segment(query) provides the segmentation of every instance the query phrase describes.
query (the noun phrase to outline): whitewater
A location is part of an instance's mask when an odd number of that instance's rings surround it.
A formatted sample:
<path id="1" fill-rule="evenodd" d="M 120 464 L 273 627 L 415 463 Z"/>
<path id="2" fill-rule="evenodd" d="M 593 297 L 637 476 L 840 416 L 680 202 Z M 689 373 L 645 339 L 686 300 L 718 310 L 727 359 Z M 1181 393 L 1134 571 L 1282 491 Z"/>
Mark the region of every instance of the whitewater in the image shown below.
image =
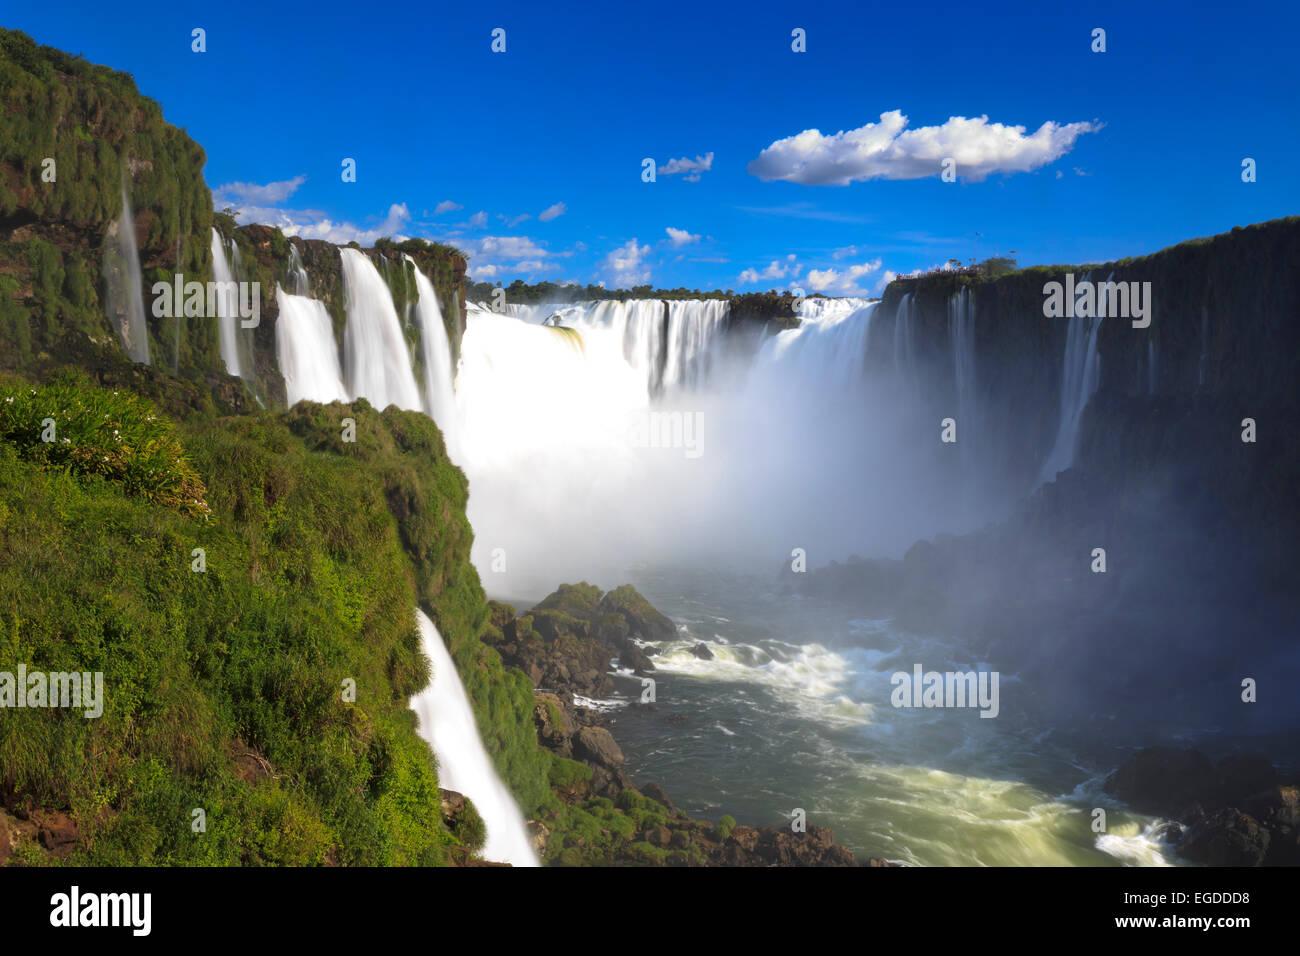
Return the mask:
<path id="1" fill-rule="evenodd" d="M 980 494 L 989 464 L 970 448 L 948 449 L 938 441 L 938 411 L 954 416 L 969 435 L 981 429 L 973 299 L 958 294 L 950 304 L 949 341 L 954 404 L 938 410 L 915 347 L 915 314 L 906 295 L 883 330 L 878 301 L 808 298 L 796 327 L 766 335 L 732 327 L 725 300 L 635 300 L 469 308 L 455 366 L 436 294 L 414 263 L 420 343 L 409 348 L 384 278 L 364 252 L 343 249 L 347 321 L 340 352 L 319 302 L 281 290 L 277 346 L 292 400 L 368 400 L 423 411 L 440 423 L 453 459 L 469 477 L 475 563 L 490 595 L 527 607 L 565 581 L 589 580 L 607 588 L 629 581 L 679 624 L 679 639 L 654 647 L 659 708 L 682 714 L 684 730 L 669 735 L 635 703 L 641 683 L 624 673 L 610 713 L 634 779 L 659 781 L 691 813 L 780 826 L 800 806 L 855 851 L 919 865 L 1149 864 L 1166 862 L 1158 820 L 1116 813 L 1100 837 L 1087 826 L 1106 766 L 1089 749 L 1017 708 L 1014 675 L 1003 675 L 1006 718 L 985 722 L 974 712 L 893 710 L 887 675 L 918 660 L 940 671 L 973 668 L 958 637 L 907 634 L 886 621 L 868 621 L 849 604 L 816 603 L 776 593 L 775 578 L 801 551 L 812 568 L 857 552 L 896 557 L 918 539 L 977 528 L 996 512 Z M 520 860 L 526 838 L 485 755 L 464 772 L 465 759 L 436 737 L 439 717 L 429 708 L 450 686 L 436 684 L 440 646 L 421 621 L 436 682 L 417 702 L 449 787 L 467 792 L 489 821 L 489 858 Z M 1042 469 L 1069 467 L 1079 416 L 1096 387 L 1095 326 L 1070 327 L 1058 434 Z M 701 451 L 638 440 L 648 416 L 674 416 L 697 425 Z M 482 749 L 470 720 L 455 736 Z M 712 649 L 712 661 L 690 653 L 699 642 Z"/>

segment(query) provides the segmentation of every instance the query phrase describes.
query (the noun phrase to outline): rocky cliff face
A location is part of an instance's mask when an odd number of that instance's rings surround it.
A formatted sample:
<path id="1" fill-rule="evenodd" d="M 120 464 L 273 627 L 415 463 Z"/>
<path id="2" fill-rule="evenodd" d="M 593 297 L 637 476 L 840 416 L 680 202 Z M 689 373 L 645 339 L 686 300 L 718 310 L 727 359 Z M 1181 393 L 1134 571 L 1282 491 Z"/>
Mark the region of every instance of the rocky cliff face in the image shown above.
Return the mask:
<path id="1" fill-rule="evenodd" d="M 332 319 L 337 343 L 341 346 L 346 319 L 346 299 L 339 246 L 325 241 L 286 237 L 280 229 L 260 224 L 252 224 L 229 229 L 229 235 L 240 249 L 246 280 L 260 282 L 262 324 L 254 331 L 254 360 L 257 389 L 279 407 L 286 401 L 275 349 L 275 326 L 279 312 L 275 291 L 277 284 L 293 293 L 295 287 L 288 277 L 291 249 L 295 250 L 310 279 L 310 295 L 324 303 Z M 430 280 L 441 304 L 453 358 L 457 358 L 465 324 L 465 257 L 449 247 L 416 239 L 398 243 L 382 239 L 375 247 L 362 250 L 378 265 L 391 293 L 400 317 L 418 297 L 413 277 L 403 256 L 409 255 Z M 418 328 L 410 328 L 412 352 L 418 356 Z"/>
<path id="2" fill-rule="evenodd" d="M 0 366 L 10 369 L 41 362 L 85 359 L 89 353 L 107 352 L 106 362 L 119 344 L 107 316 L 101 270 L 110 230 L 121 213 L 124 183 L 131 202 L 144 287 L 179 272 L 206 282 L 211 276 L 209 240 L 213 203 L 202 177 L 205 153 L 185 132 L 165 122 L 159 104 L 139 95 L 130 76 L 34 43 L 26 34 L 0 29 L 0 332 L 7 344 Z M 146 300 L 149 345 L 156 363 L 198 379 L 220 369 L 215 323 L 201 318 L 153 319 Z"/>
<path id="3" fill-rule="evenodd" d="M 151 364 L 211 392 L 220 407 L 237 411 L 255 402 L 283 408 L 285 397 L 275 353 L 276 284 L 285 285 L 292 243 L 312 277 L 312 295 L 325 301 L 340 337 L 345 315 L 339 247 L 323 241 L 286 238 L 279 229 L 258 225 L 236 228 L 229 216 L 214 215 L 211 194 L 201 175 L 206 154 L 184 131 L 165 122 L 159 104 L 139 94 L 130 76 L 39 45 L 18 31 L 0 30 L 0 336 L 8 346 L 0 355 L 0 369 L 41 373 L 66 363 L 96 370 L 108 385 L 125 378 L 149 379 L 149 372 L 132 366 L 111 321 L 104 264 L 119 227 L 124 187 L 131 206 Z M 253 370 L 244 383 L 227 375 L 218 344 L 218 322 L 214 316 L 155 317 L 153 283 L 213 280 L 211 233 L 213 225 L 242 252 L 243 273 L 235 279 L 260 283 L 260 324 L 252 333 Z M 410 255 L 429 277 L 441 300 L 454 357 L 465 325 L 464 257 L 449 247 L 414 240 L 399 244 L 384 240 L 366 253 L 382 265 L 400 311 L 416 294 L 402 255 Z"/>
<path id="4" fill-rule="evenodd" d="M 1298 400 L 1293 384 L 1300 369 L 1300 275 L 1292 267 L 1300 252 L 1300 216 L 1239 228 L 1220 236 L 1186 242 L 1147 256 L 1099 265 L 1036 267 L 994 279 L 951 275 L 896 280 L 886 291 L 871 330 L 867 360 L 878 364 L 893 361 L 895 333 L 904 296 L 909 296 L 917 366 L 938 391 L 942 406 L 954 407 L 956 382 L 950 327 L 952 297 L 966 289 L 973 298 L 976 401 L 1008 483 L 1023 494 L 1031 490 L 1056 429 L 1069 320 L 1044 316 L 1044 285 L 1072 273 L 1077 280 L 1151 283 L 1150 326 L 1136 329 L 1128 318 L 1105 319 L 1096 338 L 1101 380 L 1081 426 L 1077 466 L 1106 470 L 1119 487 L 1150 480 L 1154 473 L 1194 464 L 1211 466 L 1224 481 L 1246 479 L 1252 494 L 1266 477 L 1255 472 L 1262 462 L 1293 468 L 1294 458 L 1279 443 Z M 1211 435 L 1214 446 L 1238 451 L 1243 417 L 1265 422 L 1251 463 L 1204 455 L 1202 443 L 1184 441 L 1190 431 Z"/>
<path id="5" fill-rule="evenodd" d="M 1005 519 L 971 534 L 918 542 L 901 561 L 859 561 L 785 578 L 790 587 L 809 593 L 852 595 L 913 629 L 968 635 L 980 653 L 1027 678 L 1023 689 L 1051 709 L 1088 712 L 1104 707 L 1154 722 L 1217 718 L 1244 729 L 1259 718 L 1239 701 L 1240 680 L 1289 666 L 1297 609 L 1293 580 L 1300 521 L 1294 490 L 1300 477 L 1300 446 L 1290 435 L 1297 417 L 1296 373 L 1300 355 L 1300 277 L 1289 266 L 1300 252 L 1300 219 L 1291 218 L 1244 228 L 1135 259 L 1098 266 L 1037 268 L 990 280 L 945 274 L 893 283 L 872 323 L 867 360 L 879 366 L 894 361 L 899 321 L 909 321 L 917 374 L 928 385 L 937 435 L 939 416 L 958 407 L 950 304 L 965 289 L 973 303 L 975 401 L 982 423 L 976 453 L 992 468 L 1010 503 Z M 1057 427 L 1068 319 L 1044 317 L 1044 283 L 1064 280 L 1066 272 L 1100 281 L 1151 283 L 1151 325 L 1136 329 L 1127 318 L 1103 319 L 1097 337 L 1098 385 L 1082 416 L 1074 465 L 1034 491 Z M 1246 418 L 1255 420 L 1255 441 L 1242 441 Z M 1105 550 L 1106 570 L 1098 571 L 1096 549 Z"/>

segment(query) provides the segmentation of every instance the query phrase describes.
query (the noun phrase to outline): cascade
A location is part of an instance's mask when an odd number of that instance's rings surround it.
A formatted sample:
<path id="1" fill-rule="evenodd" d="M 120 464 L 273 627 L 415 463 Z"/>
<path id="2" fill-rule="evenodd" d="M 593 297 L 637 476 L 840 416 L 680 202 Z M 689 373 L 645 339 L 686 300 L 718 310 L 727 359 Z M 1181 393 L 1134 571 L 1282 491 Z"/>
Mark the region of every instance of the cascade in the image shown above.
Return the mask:
<path id="1" fill-rule="evenodd" d="M 217 297 L 218 324 L 220 351 L 228 373 L 235 376 L 242 376 L 242 367 L 239 353 L 238 330 L 239 317 L 236 298 L 222 291 Z M 221 290 L 234 288 L 235 278 L 225 252 L 224 242 L 219 231 L 213 227 L 211 231 L 211 251 L 213 262 L 213 278 Z"/>
<path id="2" fill-rule="evenodd" d="M 344 385 L 331 320 L 324 304 L 314 298 L 286 293 L 277 283 L 276 294 L 279 315 L 275 331 L 278 364 L 285 382 L 287 402 L 291 405 L 302 400 L 326 403 L 335 401 L 348 402 L 349 397 Z"/>
<path id="3" fill-rule="evenodd" d="M 423 650 L 433 664 L 432 681 L 428 687 L 411 700 L 411 707 L 418 716 L 420 736 L 430 744 L 438 760 L 440 788 L 462 793 L 472 801 L 485 825 L 486 839 L 481 855 L 487 860 L 521 866 L 538 866 L 531 840 L 517 805 L 498 775 L 483 745 L 468 697 L 451 658 L 434 624 L 422 610 L 416 609 Z"/>
<path id="4" fill-rule="evenodd" d="M 423 406 L 411 366 L 410 355 L 389 289 L 373 262 L 361 251 L 344 247 L 341 251 L 346 302 L 347 320 L 344 336 L 344 373 L 348 392 L 355 397 L 364 397 L 380 411 L 392 403 L 403 409 L 421 410 Z"/>
<path id="5" fill-rule="evenodd" d="M 308 274 L 304 266 L 296 245 L 290 244 L 290 254 L 287 278 L 291 287 L 292 294 L 303 296 L 310 296 L 310 286 Z"/>
<path id="6" fill-rule="evenodd" d="M 970 465 L 970 455 L 981 429 L 976 389 L 974 299 L 968 288 L 963 288 L 949 299 L 949 334 L 953 352 L 954 380 L 957 399 L 958 444 L 963 465 Z"/>
<path id="7" fill-rule="evenodd" d="M 459 424 L 453 383 L 454 375 L 450 344 L 436 294 L 431 282 L 421 271 L 411 256 L 404 256 L 414 271 L 418 300 L 414 306 L 419 325 L 425 381 L 425 411 L 436 422 L 443 433 L 450 454 L 455 460 L 459 454 L 458 444 Z"/>
<path id="8" fill-rule="evenodd" d="M 1081 419 L 1089 401 L 1100 384 L 1100 361 L 1097 352 L 1097 335 L 1102 318 L 1076 316 L 1069 318 L 1060 390 L 1060 408 L 1057 432 L 1053 447 L 1044 464 L 1035 487 L 1054 479 L 1059 472 L 1067 469 L 1072 465 L 1076 450 Z M 1091 272 L 1085 274 L 1084 281 L 1090 281 Z"/>
<path id="9" fill-rule="evenodd" d="M 105 248 L 104 271 L 107 287 L 107 300 L 109 317 L 122 342 L 124 349 L 133 361 L 151 365 L 150 352 L 144 306 L 141 270 L 134 221 L 124 175 L 122 186 L 122 211 L 119 219 L 109 226 Z"/>

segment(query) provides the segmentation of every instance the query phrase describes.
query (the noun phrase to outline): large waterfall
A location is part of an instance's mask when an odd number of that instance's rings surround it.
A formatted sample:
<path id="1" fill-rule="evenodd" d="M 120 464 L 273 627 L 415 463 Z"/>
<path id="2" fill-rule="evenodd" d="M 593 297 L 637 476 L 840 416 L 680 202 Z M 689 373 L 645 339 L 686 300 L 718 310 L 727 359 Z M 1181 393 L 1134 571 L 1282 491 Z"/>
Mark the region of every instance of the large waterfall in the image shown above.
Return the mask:
<path id="1" fill-rule="evenodd" d="M 866 544 L 896 554 L 921 536 L 963 523 L 943 469 L 936 429 L 898 411 L 895 376 L 873 377 L 867 370 L 868 341 L 877 302 L 813 297 L 801 303 L 802 325 L 761 339 L 726 334 L 728 302 L 721 300 L 599 302 L 531 309 L 526 318 L 474 308 L 468 316 L 457 388 L 462 430 L 462 465 L 471 481 L 469 516 L 476 533 L 474 559 L 495 590 L 523 592 L 569 578 L 622 578 L 628 561 L 697 561 L 769 571 L 802 547 L 819 562 L 843 557 Z"/>
<path id="2" fill-rule="evenodd" d="M 405 261 L 409 263 L 414 273 L 418 296 L 416 309 L 419 325 L 425 383 L 425 410 L 435 421 L 443 432 L 449 453 L 454 460 L 459 457 L 458 443 L 459 423 L 453 384 L 453 369 L 450 345 L 440 307 L 432 284 L 411 257 L 405 256 Z"/>
<path id="3" fill-rule="evenodd" d="M 348 390 L 353 396 L 364 397 L 379 410 L 393 404 L 405 409 L 421 410 L 423 406 L 411 366 L 410 355 L 389 290 L 374 264 L 363 252 L 345 247 L 341 252 L 346 299 L 347 323 L 344 335 L 344 368 Z"/>
<path id="4" fill-rule="evenodd" d="M 238 329 L 239 317 L 236 297 L 223 293 L 217 296 L 219 339 L 221 355 L 229 374 L 237 376 L 242 375 L 238 339 Z M 211 251 L 213 262 L 213 278 L 220 290 L 232 289 L 235 278 L 226 255 L 224 243 L 218 229 L 212 228 L 211 233 Z"/>
<path id="5" fill-rule="evenodd" d="M 410 702 L 418 717 L 420 734 L 432 747 L 438 759 L 440 788 L 461 792 L 473 802 L 486 826 L 486 842 L 481 853 L 484 859 L 520 866 L 538 866 L 531 840 L 517 805 L 498 775 L 482 743 L 469 701 L 454 664 L 434 624 L 422 610 L 416 610 L 424 650 L 432 662 L 433 674 L 431 684 Z"/>
<path id="6" fill-rule="evenodd" d="M 287 402 L 291 405 L 304 399 L 324 403 L 336 401 L 346 402 L 350 399 L 345 388 L 330 316 L 322 302 L 302 295 L 288 294 L 277 284 L 276 293 L 279 316 L 276 325 L 276 343 L 278 363 L 285 382 Z"/>
<path id="7" fill-rule="evenodd" d="M 120 217 L 110 225 L 105 245 L 104 272 L 107 288 L 107 303 L 109 317 L 122 342 L 124 349 L 133 361 L 150 365 L 150 351 L 143 299 L 142 276 L 134 222 L 126 182 L 124 176 L 121 194 L 122 210 Z"/>

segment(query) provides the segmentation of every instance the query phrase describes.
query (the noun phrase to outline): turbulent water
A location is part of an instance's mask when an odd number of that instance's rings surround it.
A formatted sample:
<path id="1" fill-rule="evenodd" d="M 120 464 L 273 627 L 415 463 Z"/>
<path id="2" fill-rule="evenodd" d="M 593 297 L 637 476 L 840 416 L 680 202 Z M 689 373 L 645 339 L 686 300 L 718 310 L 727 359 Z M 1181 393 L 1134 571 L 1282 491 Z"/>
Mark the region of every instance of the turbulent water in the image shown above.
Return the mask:
<path id="1" fill-rule="evenodd" d="M 431 684 L 411 701 L 411 706 L 419 718 L 419 733 L 432 747 L 438 759 L 440 788 L 463 793 L 471 800 L 485 823 L 487 836 L 482 855 L 484 859 L 520 866 L 538 866 L 527 830 L 517 805 L 497 774 L 480 738 L 469 701 L 452 660 L 433 622 L 418 608 L 416 612 L 424 650 L 434 665 Z"/>
<path id="2" fill-rule="evenodd" d="M 874 855 L 915 865 L 1169 865 L 1159 820 L 1123 812 L 1099 789 L 1114 756 L 1090 750 L 1097 727 L 1071 736 L 1043 722 L 1026 706 L 1014 675 L 1002 674 L 999 719 L 981 719 L 976 710 L 895 708 L 890 703 L 890 675 L 920 662 L 929 670 L 968 670 L 983 664 L 963 655 L 959 642 L 903 632 L 887 621 L 856 618 L 852 606 L 777 596 L 760 581 L 698 568 L 636 571 L 631 578 L 649 599 L 678 622 L 679 639 L 652 644 L 656 702 L 652 709 L 638 706 L 642 681 L 625 676 L 616 697 L 599 703 L 612 712 L 613 729 L 636 780 L 660 782 L 686 811 L 714 820 L 725 812 L 750 825 L 786 826 L 795 807 L 806 810 L 808 822 L 833 828 L 837 840 L 861 856 Z M 1092 832 L 1092 808 L 1107 808 L 1107 832 Z M 707 645 L 714 659 L 704 661 L 690 652 L 698 642 Z"/>
<path id="3" fill-rule="evenodd" d="M 856 851 L 918 864 L 1165 863 L 1158 821 L 1111 811 L 1106 834 L 1092 833 L 1090 812 L 1115 755 L 1090 752 L 1086 727 L 1078 740 L 1038 720 L 1010 674 L 1002 677 L 1003 720 L 981 720 L 976 710 L 893 709 L 888 676 L 899 669 L 967 670 L 990 663 L 964 659 L 961 638 L 909 635 L 849 604 L 833 606 L 777 597 L 765 583 L 794 560 L 814 567 L 849 555 L 896 556 L 919 538 L 973 528 L 989 517 L 977 481 L 984 461 L 938 441 L 937 401 L 967 437 L 981 428 L 973 300 L 959 293 L 950 304 L 950 390 L 937 397 L 916 361 L 914 306 L 905 295 L 884 335 L 873 335 L 879 303 L 863 300 L 807 299 L 798 327 L 760 338 L 728 330 L 728 303 L 719 300 L 602 302 L 549 306 L 471 307 L 455 370 L 431 283 L 416 271 L 423 396 L 400 322 L 381 274 L 363 253 L 344 249 L 347 321 L 341 364 L 321 303 L 281 292 L 281 364 L 293 396 L 327 400 L 339 394 L 423 409 L 437 419 L 470 483 L 469 516 L 475 531 L 474 560 L 491 595 L 528 603 L 565 581 L 591 580 L 607 588 L 630 579 L 681 626 L 680 639 L 656 647 L 657 705 L 638 708 L 639 680 L 614 702 L 616 731 L 636 780 L 658 779 L 688 809 L 709 817 L 728 811 L 745 823 L 780 824 L 798 807 Z M 1072 458 L 1078 419 L 1096 387 L 1096 327 L 1074 322 L 1066 343 L 1059 433 L 1043 470 Z M 711 646 L 715 659 L 704 662 L 688 651 L 697 641 Z M 891 350 L 869 363 L 869 346 Z"/>

